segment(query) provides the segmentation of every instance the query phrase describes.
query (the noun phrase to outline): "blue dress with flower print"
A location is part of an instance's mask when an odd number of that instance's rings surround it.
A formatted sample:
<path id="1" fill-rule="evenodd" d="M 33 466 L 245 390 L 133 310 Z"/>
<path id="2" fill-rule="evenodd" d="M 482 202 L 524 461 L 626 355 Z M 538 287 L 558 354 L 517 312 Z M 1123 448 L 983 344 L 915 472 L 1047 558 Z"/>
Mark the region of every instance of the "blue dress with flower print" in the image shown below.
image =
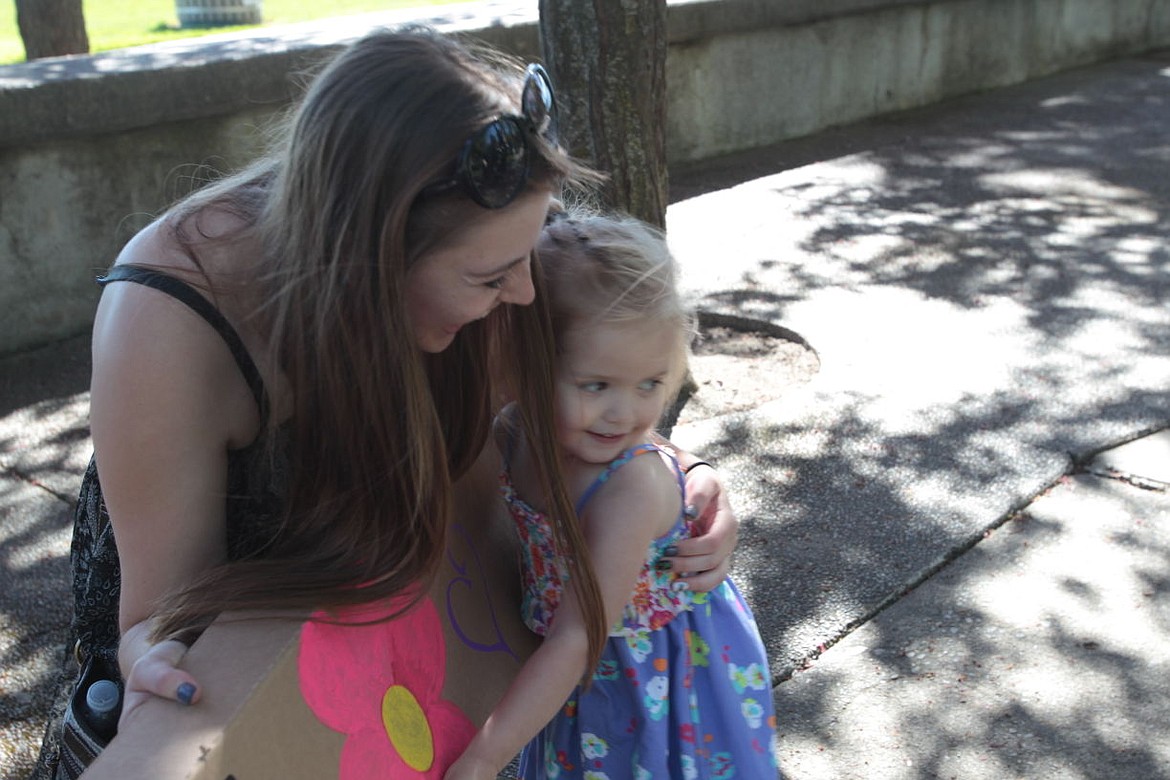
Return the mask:
<path id="1" fill-rule="evenodd" d="M 619 623 L 613 627 L 589 689 L 578 688 L 551 723 L 524 749 L 520 773 L 525 780 L 615 780 L 737 778 L 744 780 L 777 778 L 775 743 L 776 725 L 766 653 L 749 607 L 729 578 L 709 594 L 673 590 L 671 573 L 655 568 L 667 547 L 691 535 L 690 525 L 682 510 L 672 530 L 651 542 L 631 599 Z M 567 581 L 566 568 L 554 553 L 550 522 L 516 495 L 506 463 L 500 477 L 501 489 L 522 539 L 524 588 L 523 617 L 530 630 L 545 635 Z M 614 471 L 640 454 L 661 453 L 678 475 L 681 495 L 685 482 L 675 460 L 659 448 L 649 444 L 631 448 L 610 463 L 577 504 L 578 512 Z"/>

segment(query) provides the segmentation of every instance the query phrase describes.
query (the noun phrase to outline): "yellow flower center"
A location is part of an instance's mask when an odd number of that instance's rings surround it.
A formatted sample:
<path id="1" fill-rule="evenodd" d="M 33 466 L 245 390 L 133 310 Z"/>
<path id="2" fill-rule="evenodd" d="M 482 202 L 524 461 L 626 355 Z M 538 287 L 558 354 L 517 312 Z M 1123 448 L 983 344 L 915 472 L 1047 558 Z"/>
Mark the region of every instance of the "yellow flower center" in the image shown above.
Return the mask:
<path id="1" fill-rule="evenodd" d="M 384 728 L 393 746 L 399 755 L 410 768 L 422 772 L 430 768 L 434 759 L 434 746 L 432 732 L 425 714 L 414 695 L 406 687 L 394 685 L 386 690 L 382 702 L 382 718 Z"/>

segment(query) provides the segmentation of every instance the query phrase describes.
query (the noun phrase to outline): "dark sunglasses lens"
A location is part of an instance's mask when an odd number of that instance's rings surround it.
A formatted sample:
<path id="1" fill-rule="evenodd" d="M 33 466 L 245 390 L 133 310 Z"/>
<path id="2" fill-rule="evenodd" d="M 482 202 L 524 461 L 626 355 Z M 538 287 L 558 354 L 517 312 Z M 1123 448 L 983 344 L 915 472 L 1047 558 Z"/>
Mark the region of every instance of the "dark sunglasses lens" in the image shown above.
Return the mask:
<path id="1" fill-rule="evenodd" d="M 528 172 L 527 147 L 523 130 L 518 121 L 510 117 L 503 117 L 489 124 L 470 138 L 461 155 L 459 163 L 459 170 L 474 200 L 485 207 L 498 208 L 510 202 L 526 184 Z"/>

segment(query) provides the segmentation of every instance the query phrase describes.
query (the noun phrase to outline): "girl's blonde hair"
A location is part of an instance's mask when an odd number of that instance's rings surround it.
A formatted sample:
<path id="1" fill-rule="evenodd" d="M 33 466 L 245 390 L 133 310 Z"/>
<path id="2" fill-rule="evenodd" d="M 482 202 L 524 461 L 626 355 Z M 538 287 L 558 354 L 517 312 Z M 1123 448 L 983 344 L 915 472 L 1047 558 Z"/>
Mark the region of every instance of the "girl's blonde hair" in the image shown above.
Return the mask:
<path id="1" fill-rule="evenodd" d="M 287 441 L 287 475 L 287 490 L 277 530 L 257 555 L 219 567 L 164 604 L 157 633 L 166 636 L 205 622 L 221 610 L 336 607 L 391 596 L 434 575 L 443 554 L 452 508 L 452 482 L 470 467 L 486 442 L 493 409 L 489 363 L 495 350 L 541 328 L 539 313 L 520 306 L 500 306 L 490 317 L 463 327 L 449 348 L 432 356 L 417 348 L 405 300 L 407 274 L 423 255 L 460 238 L 463 230 L 493 216 L 455 188 L 440 195 L 423 194 L 433 183 L 451 178 L 458 152 L 470 134 L 503 114 L 518 114 L 524 70 L 515 61 L 424 28 L 374 32 L 341 52 L 313 81 L 272 154 L 241 173 L 198 192 L 176 207 L 169 220 L 196 263 L 202 242 L 201 215 L 216 209 L 234 214 L 265 246 L 259 281 L 265 299 L 257 320 L 271 350 L 267 364 L 279 368 L 291 388 L 292 418 L 278 429 L 270 416 L 269 440 Z M 599 178 L 546 140 L 531 135 L 528 190 L 552 190 Z M 563 480 L 554 465 L 546 475 L 550 495 L 564 495 Z M 585 609 L 600 615 L 600 601 L 594 598 Z"/>
<path id="2" fill-rule="evenodd" d="M 667 246 L 663 233 L 638 219 L 621 215 L 598 215 L 579 211 L 572 215 L 563 212 L 550 217 L 537 244 L 539 270 L 535 311 L 548 320 L 539 333 L 544 339 L 526 344 L 525 370 L 520 380 L 517 405 L 525 431 L 556 429 L 532 427 L 553 418 L 556 363 L 564 348 L 564 334 L 571 328 L 597 323 L 651 321 L 677 332 L 676 350 L 667 384 L 667 399 L 676 394 L 686 374 L 689 345 L 694 330 L 693 316 L 678 290 L 678 266 Z M 552 500 L 550 516 L 557 546 L 572 567 L 570 580 L 582 604 L 601 603 L 595 570 L 573 505 Z M 595 636 L 603 640 L 608 631 L 601 614 L 585 613 L 591 640 L 590 672 L 595 668 L 603 648 L 592 641 Z M 539 437 L 541 448 L 532 460 L 540 467 L 560 460 L 552 433 Z"/>
<path id="3" fill-rule="evenodd" d="M 679 270 L 662 232 L 651 225 L 629 216 L 564 213 L 552 216 L 536 247 L 547 277 L 550 314 L 558 352 L 563 348 L 562 336 L 570 328 L 605 322 L 653 321 L 677 332 L 676 348 L 668 385 L 668 396 L 676 393 L 686 374 L 690 342 L 694 332 L 693 314 L 684 301 L 678 287 Z"/>

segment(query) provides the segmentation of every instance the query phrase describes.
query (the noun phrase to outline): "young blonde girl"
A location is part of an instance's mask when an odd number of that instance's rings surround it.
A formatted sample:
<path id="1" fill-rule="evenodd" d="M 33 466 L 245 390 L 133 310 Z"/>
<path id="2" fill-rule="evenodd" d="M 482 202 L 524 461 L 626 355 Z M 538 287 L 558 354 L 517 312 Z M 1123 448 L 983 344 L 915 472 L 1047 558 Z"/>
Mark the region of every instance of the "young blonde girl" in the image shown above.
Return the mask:
<path id="1" fill-rule="evenodd" d="M 524 620 L 545 639 L 458 762 L 446 774 L 447 780 L 491 779 L 526 742 L 520 770 L 523 778 L 775 778 L 775 727 L 767 658 L 750 610 L 729 579 L 709 593 L 695 593 L 670 570 L 672 549 L 695 531 L 684 507 L 684 473 L 653 430 L 684 376 L 692 322 L 676 288 L 676 266 L 659 231 L 627 217 L 556 218 L 545 229 L 538 244 L 555 342 L 553 411 L 559 463 L 575 506 L 577 527 L 561 528 L 541 489 L 542 462 L 530 451 L 523 429 L 526 410 L 508 407 L 497 421 L 497 441 L 505 458 L 500 484 L 524 546 Z M 577 561 L 577 570 L 594 574 L 610 632 L 600 658 L 590 658 L 587 626 L 575 587 L 570 587 L 563 537 L 583 536 L 589 561 Z"/>

